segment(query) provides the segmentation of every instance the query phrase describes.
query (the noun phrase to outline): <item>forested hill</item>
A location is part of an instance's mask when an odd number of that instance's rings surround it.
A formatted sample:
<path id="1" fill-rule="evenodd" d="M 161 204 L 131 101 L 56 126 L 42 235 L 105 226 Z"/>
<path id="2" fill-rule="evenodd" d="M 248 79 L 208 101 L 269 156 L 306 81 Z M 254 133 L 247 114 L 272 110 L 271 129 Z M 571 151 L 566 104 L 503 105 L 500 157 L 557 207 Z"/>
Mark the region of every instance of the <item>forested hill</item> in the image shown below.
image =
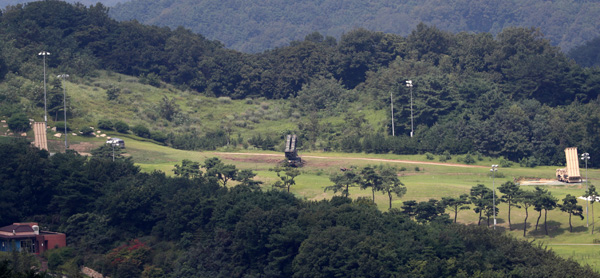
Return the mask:
<path id="1" fill-rule="evenodd" d="M 147 84 L 160 86 L 160 81 L 171 83 L 193 94 L 240 99 L 250 98 L 289 99 L 290 114 L 328 116 L 334 115 L 356 124 L 334 127 L 311 116 L 313 123 L 297 127 L 311 146 L 336 150 L 351 151 L 409 153 L 449 151 L 455 153 L 477 152 L 492 156 L 502 156 L 514 161 L 524 160 L 544 164 L 564 162 L 564 147 L 577 146 L 591 153 L 600 153 L 600 106 L 597 101 L 600 90 L 600 68 L 581 68 L 533 28 L 506 28 L 495 37 L 490 34 L 449 33 L 421 23 L 407 37 L 359 29 L 348 32 L 338 40 L 315 32 L 287 46 L 257 54 L 247 54 L 227 49 L 217 41 L 212 41 L 183 28 L 174 29 L 146 26 L 134 21 L 119 22 L 108 17 L 108 9 L 100 4 L 89 7 L 57 1 L 42 1 L 3 10 L 0 20 L 0 113 L 4 107 L 29 111 L 43 103 L 39 78 L 43 74 L 38 51 L 45 50 L 53 54 L 46 58 L 50 72 L 65 72 L 81 77 L 93 74 L 97 68 L 140 77 Z M 403 82 L 413 79 L 415 140 L 408 141 L 405 137 L 388 138 L 392 133 L 389 119 L 369 126 L 359 113 L 363 106 L 377 111 L 389 107 L 390 93 L 394 94 L 395 134 L 409 134 L 411 113 L 409 92 Z M 29 89 L 24 80 L 35 80 Z"/>
<path id="2" fill-rule="evenodd" d="M 377 0 L 355 0 L 347 1 L 325 0 L 304 0 L 292 1 L 278 0 L 264 1 L 230 0 L 226 1 L 214 0 L 184 0 L 180 1 L 160 0 L 134 0 L 111 7 L 111 16 L 119 20 L 136 19 L 143 23 L 171 27 L 183 26 L 212 39 L 221 41 L 228 47 L 246 52 L 257 52 L 287 45 L 294 40 L 298 40 L 315 31 L 338 38 L 343 34 L 360 27 L 370 30 L 403 35 L 407 35 L 421 22 L 452 32 L 487 32 L 496 34 L 505 28 L 514 26 L 527 27 L 538 27 L 551 40 L 552 44 L 567 50 L 600 35 L 600 1 L 569 1 L 521 0 L 499 1 L 465 0 L 452 1 L 436 0 L 413 1 Z"/>

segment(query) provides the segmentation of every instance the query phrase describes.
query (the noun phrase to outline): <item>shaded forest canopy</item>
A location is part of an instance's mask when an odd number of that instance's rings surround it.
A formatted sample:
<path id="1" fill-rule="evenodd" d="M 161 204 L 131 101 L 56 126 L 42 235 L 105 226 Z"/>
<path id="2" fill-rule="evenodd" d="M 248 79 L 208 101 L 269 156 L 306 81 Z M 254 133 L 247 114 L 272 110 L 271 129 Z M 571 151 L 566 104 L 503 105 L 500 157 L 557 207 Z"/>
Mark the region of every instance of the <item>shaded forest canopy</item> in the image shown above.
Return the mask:
<path id="1" fill-rule="evenodd" d="M 431 0 L 419 1 L 369 0 L 365 1 L 357 0 L 352 1 L 314 0 L 284 1 L 280 0 L 262 1 L 233 0 L 225 1 L 206 0 L 198 1 L 172 1 L 132 0 L 112 7 L 109 15 L 118 20 L 130 20 L 135 19 L 146 24 L 173 27 L 183 26 L 212 39 L 220 40 L 227 46 L 243 52 L 258 52 L 288 45 L 292 40 L 301 40 L 307 35 L 315 31 L 338 38 L 344 34 L 358 27 L 380 32 L 408 35 L 420 22 L 452 32 L 490 33 L 495 35 L 508 27 L 539 27 L 552 44 L 568 50 L 600 35 L 600 22 L 597 17 L 600 12 L 600 4 L 596 1 L 543 1 L 539 0 L 507 1 L 462 0 L 456 1 Z"/>
<path id="2" fill-rule="evenodd" d="M 521 28 L 505 28 L 494 37 L 489 33 L 450 33 L 421 23 L 406 37 L 361 29 L 346 32 L 339 40 L 316 32 L 286 46 L 256 54 L 248 54 L 226 49 L 220 42 L 212 41 L 183 28 L 174 29 L 146 26 L 135 21 L 119 22 L 109 18 L 107 8 L 101 4 L 89 7 L 57 1 L 43 1 L 8 7 L 0 14 L 0 78 L 5 84 L 0 90 L 0 98 L 5 106 L 39 105 L 39 94 L 23 92 L 30 104 L 23 103 L 12 91 L 22 91 L 20 78 L 38 80 L 41 75 L 40 58 L 36 55 L 41 49 L 54 53 L 46 58 L 49 68 L 84 76 L 93 74 L 97 68 L 140 77 L 152 84 L 167 82 L 194 93 L 215 97 L 285 99 L 290 100 L 290 106 L 306 116 L 316 112 L 315 122 L 298 127 L 308 147 L 347 151 L 384 152 L 400 153 L 449 152 L 459 154 L 474 152 L 492 156 L 500 156 L 531 165 L 564 163 L 564 147 L 576 146 L 591 153 L 600 153 L 600 109 L 598 103 L 600 88 L 600 69 L 581 67 L 568 58 L 535 29 Z M 376 109 L 388 109 L 390 92 L 394 94 L 395 133 L 404 135 L 391 138 L 391 118 L 378 126 L 368 127 L 361 116 L 352 113 L 356 105 L 367 105 Z M 410 94 L 403 82 L 413 79 L 415 139 L 405 137 L 410 129 Z M 318 123 L 318 118 L 335 113 L 351 121 L 353 125 L 332 126 Z"/>
<path id="3" fill-rule="evenodd" d="M 353 200 L 338 196 L 318 202 L 301 200 L 286 192 L 277 190 L 260 191 L 247 180 L 235 186 L 226 187 L 219 183 L 216 173 L 209 171 L 193 177 L 167 177 L 163 172 L 141 173 L 130 159 L 88 158 L 71 151 L 51 156 L 24 141 L 0 142 L 0 177 L 3 181 L 0 185 L 0 225 L 29 220 L 41 222 L 43 228 L 67 233 L 68 247 L 49 252 L 49 265 L 53 271 L 69 261 L 76 266 L 86 265 L 113 277 L 244 277 L 254 276 L 275 277 L 449 277 L 600 277 L 597 273 L 570 260 L 563 259 L 541 246 L 506 235 L 488 228 L 451 224 L 447 214 L 442 211 L 418 223 L 397 208 L 383 213 L 368 199 Z"/>

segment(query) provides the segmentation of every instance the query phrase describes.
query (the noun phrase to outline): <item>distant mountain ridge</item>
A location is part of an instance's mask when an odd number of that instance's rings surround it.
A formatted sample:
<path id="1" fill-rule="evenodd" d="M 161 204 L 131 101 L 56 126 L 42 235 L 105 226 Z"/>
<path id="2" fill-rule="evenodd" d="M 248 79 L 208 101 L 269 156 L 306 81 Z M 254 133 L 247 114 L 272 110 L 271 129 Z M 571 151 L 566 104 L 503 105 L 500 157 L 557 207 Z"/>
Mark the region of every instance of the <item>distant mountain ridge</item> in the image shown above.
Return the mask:
<path id="1" fill-rule="evenodd" d="M 406 35 L 420 22 L 453 32 L 488 32 L 496 34 L 508 26 L 538 27 L 552 43 L 566 51 L 600 35 L 600 1 L 544 1 L 540 0 L 508 1 L 462 0 L 455 1 L 431 0 L 420 1 L 364 0 L 343 1 L 335 0 L 301 0 L 295 1 L 273 0 L 259 1 L 225 0 L 221 1 L 209 0 L 194 1 L 190 0 L 134 0 L 129 2 L 118 4 L 111 8 L 110 16 L 118 20 L 128 20 L 135 19 L 145 24 L 174 27 L 182 26 L 209 38 L 223 42 L 227 47 L 246 52 L 260 52 L 265 50 L 288 45 L 291 41 L 301 40 L 307 35 L 315 31 L 339 38 L 342 34 L 360 27 L 370 30 Z"/>

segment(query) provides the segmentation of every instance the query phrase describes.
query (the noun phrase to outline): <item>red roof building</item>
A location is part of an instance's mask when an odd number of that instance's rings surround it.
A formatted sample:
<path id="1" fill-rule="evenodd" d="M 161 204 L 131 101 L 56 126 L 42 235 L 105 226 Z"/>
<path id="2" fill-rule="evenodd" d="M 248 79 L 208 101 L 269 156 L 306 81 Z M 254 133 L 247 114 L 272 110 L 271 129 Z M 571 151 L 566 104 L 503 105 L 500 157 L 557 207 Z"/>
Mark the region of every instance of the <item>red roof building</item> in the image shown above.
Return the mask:
<path id="1" fill-rule="evenodd" d="M 62 233 L 58 233 L 46 231 L 40 231 L 38 224 L 39 223 L 30 222 L 26 223 L 15 223 L 11 225 L 0 228 L 0 251 L 9 252 L 14 250 L 19 251 L 25 251 L 31 253 L 40 254 L 47 250 L 66 246 L 66 235 Z"/>

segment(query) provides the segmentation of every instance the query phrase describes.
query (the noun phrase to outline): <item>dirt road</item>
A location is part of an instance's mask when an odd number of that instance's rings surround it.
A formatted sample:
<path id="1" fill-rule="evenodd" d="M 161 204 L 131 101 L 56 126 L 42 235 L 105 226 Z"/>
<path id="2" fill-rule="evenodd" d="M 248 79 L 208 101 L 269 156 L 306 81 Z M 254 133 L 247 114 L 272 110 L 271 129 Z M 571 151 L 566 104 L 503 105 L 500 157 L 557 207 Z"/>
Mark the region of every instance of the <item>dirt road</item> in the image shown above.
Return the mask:
<path id="1" fill-rule="evenodd" d="M 307 159 L 339 160 L 349 160 L 370 161 L 379 162 L 398 163 L 415 164 L 430 165 L 447 166 L 452 167 L 475 168 L 488 168 L 488 166 L 473 165 L 450 163 L 420 161 L 405 160 L 387 159 L 367 158 L 361 157 L 331 157 L 319 156 L 303 155 L 302 158 L 306 160 Z M 215 152 L 214 155 L 225 156 L 233 156 L 266 157 L 276 157 L 284 160 L 284 155 L 280 154 L 271 154 L 249 153 L 241 153 L 219 152 Z"/>

